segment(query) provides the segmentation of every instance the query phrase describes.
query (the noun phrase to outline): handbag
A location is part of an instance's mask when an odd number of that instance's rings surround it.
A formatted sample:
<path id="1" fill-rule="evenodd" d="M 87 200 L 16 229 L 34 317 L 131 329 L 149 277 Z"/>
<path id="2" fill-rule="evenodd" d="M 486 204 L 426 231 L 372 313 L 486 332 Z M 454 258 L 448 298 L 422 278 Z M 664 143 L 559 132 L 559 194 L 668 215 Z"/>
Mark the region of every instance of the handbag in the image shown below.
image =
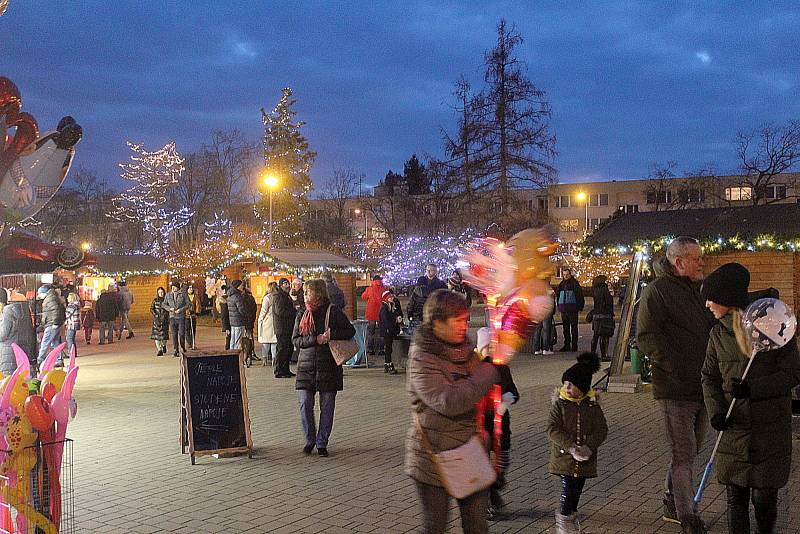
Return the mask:
<path id="1" fill-rule="evenodd" d="M 475 433 L 468 442 L 453 449 L 435 453 L 416 415 L 415 421 L 421 436 L 424 447 L 430 456 L 446 492 L 451 496 L 457 499 L 462 499 L 486 489 L 495 482 L 497 474 L 492 466 L 482 440 Z"/>
<path id="2" fill-rule="evenodd" d="M 341 365 L 343 364 L 352 358 L 359 352 L 360 348 L 357 342 L 352 338 L 348 340 L 329 340 L 328 343 L 330 350 L 337 365 Z M 325 331 L 327 332 L 329 328 L 329 323 L 330 313 L 332 305 L 329 305 L 326 313 L 325 324 Z"/>

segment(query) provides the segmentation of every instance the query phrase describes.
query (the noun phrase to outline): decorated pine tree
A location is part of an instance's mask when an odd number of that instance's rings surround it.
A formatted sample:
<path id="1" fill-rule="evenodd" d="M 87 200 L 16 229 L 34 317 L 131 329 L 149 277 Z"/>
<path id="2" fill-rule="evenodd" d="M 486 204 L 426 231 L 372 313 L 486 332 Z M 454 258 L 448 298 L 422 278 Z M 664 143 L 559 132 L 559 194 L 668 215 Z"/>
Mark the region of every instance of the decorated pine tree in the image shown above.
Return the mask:
<path id="1" fill-rule="evenodd" d="M 108 215 L 117 220 L 130 222 L 139 227 L 138 251 L 163 256 L 168 252 L 171 233 L 186 225 L 192 215 L 192 211 L 185 207 L 173 210 L 166 208 L 168 193 L 178 182 L 184 169 L 183 158 L 179 155 L 173 142 L 154 152 L 145 151 L 142 144 L 126 143 L 133 152 L 130 163 L 119 163 L 122 179 L 134 182 L 131 187 L 112 199 L 113 207 Z"/>
<path id="2" fill-rule="evenodd" d="M 273 191 L 273 240 L 276 245 L 289 245 L 302 241 L 302 220 L 308 206 L 307 197 L 313 187 L 309 174 L 317 153 L 310 150 L 308 142 L 300 131 L 305 122 L 296 120 L 297 112 L 292 109 L 296 102 L 292 97 L 291 88 L 283 88 L 281 99 L 271 112 L 261 109 L 264 128 L 264 158 L 266 171 L 277 177 L 278 185 Z M 262 189 L 264 193 L 255 206 L 255 212 L 263 223 L 264 232 L 268 231 L 269 219 L 269 191 Z"/>

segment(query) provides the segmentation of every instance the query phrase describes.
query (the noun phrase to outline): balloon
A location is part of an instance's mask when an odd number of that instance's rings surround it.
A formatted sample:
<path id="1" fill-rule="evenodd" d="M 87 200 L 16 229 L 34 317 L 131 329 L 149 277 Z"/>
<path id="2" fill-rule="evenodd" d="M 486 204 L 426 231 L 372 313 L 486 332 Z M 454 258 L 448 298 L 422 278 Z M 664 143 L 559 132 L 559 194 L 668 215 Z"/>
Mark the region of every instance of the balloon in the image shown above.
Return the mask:
<path id="1" fill-rule="evenodd" d="M 774 298 L 764 298 L 755 301 L 747 307 L 742 318 L 744 329 L 755 353 L 778 349 L 789 343 L 795 336 L 797 325 L 796 317 L 789 307 L 782 301 Z"/>
<path id="2" fill-rule="evenodd" d="M 15 416 L 17 415 L 12 408 L 8 407 L 0 410 L 0 435 L 3 435 Z"/>
<path id="3" fill-rule="evenodd" d="M 49 404 L 42 395 L 30 395 L 25 402 L 25 412 L 33 428 L 42 432 L 48 431 L 53 424 L 54 420 L 53 414 L 51 413 Z"/>
<path id="4" fill-rule="evenodd" d="M 16 380 L 13 386 L 10 397 L 10 405 L 16 409 L 18 413 L 22 413 L 23 406 L 29 392 L 26 382 L 21 377 Z"/>
<path id="5" fill-rule="evenodd" d="M 27 355 L 24 350 L 15 343 L 12 343 L 12 348 L 15 355 L 17 369 L 19 369 L 23 372 L 30 372 L 30 361 Z"/>
<path id="6" fill-rule="evenodd" d="M 50 352 L 45 358 L 43 362 L 41 363 L 38 378 L 41 380 L 47 372 L 53 369 L 56 361 L 66 346 L 66 342 L 63 342 L 50 351 Z"/>
<path id="7" fill-rule="evenodd" d="M 34 431 L 26 415 L 15 416 L 9 425 L 6 434 L 6 439 L 12 451 L 18 451 L 33 444 L 37 440 L 37 435 Z"/>
<path id="8" fill-rule="evenodd" d="M 48 403 L 51 402 L 53 397 L 58 391 L 56 387 L 53 383 L 45 383 L 42 388 L 42 395 Z"/>
<path id="9" fill-rule="evenodd" d="M 66 376 L 66 372 L 61 369 L 52 369 L 44 374 L 42 381 L 42 387 L 44 388 L 47 384 L 51 384 L 55 387 L 56 391 L 60 391 L 62 389 Z"/>

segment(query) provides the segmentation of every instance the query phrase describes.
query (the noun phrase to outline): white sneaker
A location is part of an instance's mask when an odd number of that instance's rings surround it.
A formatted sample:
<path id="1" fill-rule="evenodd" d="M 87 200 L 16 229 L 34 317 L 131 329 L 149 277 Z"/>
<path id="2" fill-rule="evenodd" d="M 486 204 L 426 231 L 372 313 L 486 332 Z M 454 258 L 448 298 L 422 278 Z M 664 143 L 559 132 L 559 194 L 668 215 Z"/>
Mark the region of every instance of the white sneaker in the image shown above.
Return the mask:
<path id="1" fill-rule="evenodd" d="M 547 355 L 551 355 L 555 352 L 549 350 L 545 350 L 541 352 L 543 353 L 541 354 Z"/>
<path id="2" fill-rule="evenodd" d="M 542 350 L 538 350 L 533 354 L 538 355 L 544 354 Z"/>

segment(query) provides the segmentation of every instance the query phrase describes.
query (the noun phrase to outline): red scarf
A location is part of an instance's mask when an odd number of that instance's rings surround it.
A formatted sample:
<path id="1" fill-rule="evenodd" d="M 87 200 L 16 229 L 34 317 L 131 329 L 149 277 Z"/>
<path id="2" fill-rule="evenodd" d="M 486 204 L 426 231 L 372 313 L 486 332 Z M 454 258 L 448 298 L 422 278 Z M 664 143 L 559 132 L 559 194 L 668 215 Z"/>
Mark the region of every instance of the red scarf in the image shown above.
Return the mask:
<path id="1" fill-rule="evenodd" d="M 315 334 L 315 324 L 313 316 L 313 312 L 320 308 L 323 300 L 319 299 L 315 301 L 305 301 L 306 308 L 299 325 L 299 333 L 304 336 L 312 335 Z"/>

